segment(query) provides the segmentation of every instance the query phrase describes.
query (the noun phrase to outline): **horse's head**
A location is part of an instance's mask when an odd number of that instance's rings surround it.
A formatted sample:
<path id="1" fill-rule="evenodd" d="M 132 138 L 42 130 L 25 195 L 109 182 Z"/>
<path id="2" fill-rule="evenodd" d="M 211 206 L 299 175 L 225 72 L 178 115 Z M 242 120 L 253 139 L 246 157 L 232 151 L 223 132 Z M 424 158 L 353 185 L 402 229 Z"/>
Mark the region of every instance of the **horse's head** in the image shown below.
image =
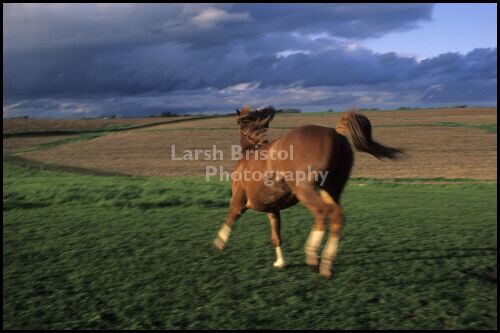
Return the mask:
<path id="1" fill-rule="evenodd" d="M 243 108 L 240 109 L 236 109 L 236 113 L 238 117 L 243 116 L 249 113 L 250 112 L 251 112 L 250 106 L 248 105 L 244 105 Z"/>
<path id="2" fill-rule="evenodd" d="M 238 116 L 237 119 L 237 124 L 239 125 L 242 136 L 248 140 L 250 144 L 255 145 L 261 144 L 266 142 L 265 136 L 268 127 L 275 114 L 275 110 L 272 106 L 251 110 L 249 106 L 245 105 L 241 110 L 236 110 Z"/>

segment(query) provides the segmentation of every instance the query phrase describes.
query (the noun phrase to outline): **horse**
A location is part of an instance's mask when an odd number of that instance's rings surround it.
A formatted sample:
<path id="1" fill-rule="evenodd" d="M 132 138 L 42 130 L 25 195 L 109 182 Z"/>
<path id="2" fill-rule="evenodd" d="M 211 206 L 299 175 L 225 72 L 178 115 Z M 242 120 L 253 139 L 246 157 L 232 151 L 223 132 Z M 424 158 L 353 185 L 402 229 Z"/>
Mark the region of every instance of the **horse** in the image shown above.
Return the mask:
<path id="1" fill-rule="evenodd" d="M 275 250 L 276 260 L 272 265 L 276 268 L 285 268 L 286 264 L 281 248 L 282 242 L 280 232 L 281 223 L 280 211 L 300 202 L 311 211 L 314 217 L 314 224 L 304 247 L 307 264 L 325 278 L 332 277 L 332 264 L 336 257 L 340 234 L 345 221 L 342 207 L 340 203 L 341 195 L 350 175 L 354 160 L 352 145 L 358 151 L 369 153 L 379 159 L 395 159 L 404 153 L 402 149 L 385 146 L 373 140 L 371 124 L 367 117 L 353 110 L 343 115 L 335 128 L 313 125 L 304 125 L 296 128 L 271 142 L 267 141 L 267 128 L 277 112 L 272 106 L 253 110 L 247 105 L 240 110 L 236 109 L 237 123 L 240 128 L 242 154 L 235 167 L 231 183 L 232 195 L 229 206 L 229 211 L 214 241 L 215 247 L 221 251 L 225 248 L 234 222 L 249 208 L 267 214 L 271 227 L 271 240 Z M 294 172 L 322 173 L 327 175 L 320 182 L 318 177 L 284 177 Z M 329 236 L 320 260 L 317 253 L 324 235 L 327 222 L 329 227 Z M 271 183 L 264 178 L 235 176 L 249 174 L 256 173 L 272 175 Z M 283 158 L 270 157 L 272 151 L 281 151 Z"/>

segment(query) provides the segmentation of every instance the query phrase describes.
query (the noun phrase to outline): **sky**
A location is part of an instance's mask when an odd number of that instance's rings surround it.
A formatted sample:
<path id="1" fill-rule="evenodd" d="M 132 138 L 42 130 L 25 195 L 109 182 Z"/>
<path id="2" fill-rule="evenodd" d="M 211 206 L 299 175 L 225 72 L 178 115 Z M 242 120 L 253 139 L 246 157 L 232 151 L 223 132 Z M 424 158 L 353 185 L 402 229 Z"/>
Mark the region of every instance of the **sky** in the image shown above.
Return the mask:
<path id="1" fill-rule="evenodd" d="M 497 106 L 497 4 L 282 4 L 3 4 L 3 117 L 31 116 L 38 118 L 75 118 L 114 115 L 121 117 L 141 117 L 166 112 L 200 114 L 205 113 L 229 113 L 246 103 L 256 107 L 272 105 L 278 108 L 298 108 L 304 111 L 343 110 L 353 107 L 363 108 L 434 107 L 460 105 Z"/>
<path id="2" fill-rule="evenodd" d="M 403 54 L 407 54 L 421 58 L 435 57 L 442 53 L 455 52 L 465 54 L 476 48 L 496 47 L 497 39 L 497 4 L 466 4 L 460 3 L 458 4 L 435 4 L 432 13 L 432 20 L 422 23 L 419 28 L 400 33 L 390 33 L 382 37 L 365 41 L 363 45 L 377 52 L 395 52 Z"/>

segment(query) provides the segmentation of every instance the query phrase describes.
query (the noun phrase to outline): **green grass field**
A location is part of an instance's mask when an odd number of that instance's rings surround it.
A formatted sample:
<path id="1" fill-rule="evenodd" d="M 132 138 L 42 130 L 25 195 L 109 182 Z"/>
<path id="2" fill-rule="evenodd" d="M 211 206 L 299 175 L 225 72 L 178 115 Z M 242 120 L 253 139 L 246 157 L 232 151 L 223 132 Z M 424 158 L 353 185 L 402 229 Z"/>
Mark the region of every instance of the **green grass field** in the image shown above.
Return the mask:
<path id="1" fill-rule="evenodd" d="M 379 127 L 427 127 L 432 126 L 432 127 L 436 126 L 441 127 L 457 127 L 470 128 L 479 129 L 485 131 L 489 133 L 497 133 L 497 124 L 473 124 L 469 123 L 449 122 L 433 122 L 435 123 L 421 124 L 418 123 L 414 124 L 380 125 Z"/>
<path id="2" fill-rule="evenodd" d="M 213 249 L 212 242 L 225 217 L 231 190 L 228 183 L 207 182 L 202 178 L 163 178 L 95 176 L 25 168 L 10 162 L 4 163 L 3 186 L 3 218 L 3 329 L 175 328 L 194 329 L 250 329 L 254 328 L 329 329 L 495 329 L 497 325 L 497 290 L 496 277 L 497 255 L 497 184 L 486 183 L 468 184 L 427 184 L 358 180 L 351 181 L 342 199 L 347 219 L 332 280 L 324 280 L 305 266 L 303 247 L 313 221 L 311 214 L 301 205 L 282 212 L 283 249 L 289 266 L 285 271 L 273 269 L 274 253 L 270 238 L 270 230 L 265 214 L 249 211 L 236 224 L 226 252 L 219 253 Z"/>

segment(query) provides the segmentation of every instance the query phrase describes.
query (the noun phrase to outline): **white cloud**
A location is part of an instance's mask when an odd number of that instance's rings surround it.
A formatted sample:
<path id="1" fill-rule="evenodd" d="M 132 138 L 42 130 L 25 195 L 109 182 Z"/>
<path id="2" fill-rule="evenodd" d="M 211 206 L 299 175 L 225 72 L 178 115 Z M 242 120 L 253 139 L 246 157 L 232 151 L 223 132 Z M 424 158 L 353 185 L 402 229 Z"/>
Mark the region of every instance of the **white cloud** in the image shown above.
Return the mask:
<path id="1" fill-rule="evenodd" d="M 276 56 L 279 58 L 285 58 L 291 55 L 298 54 L 308 54 L 311 52 L 307 50 L 285 50 L 277 53 Z"/>
<path id="2" fill-rule="evenodd" d="M 254 90 L 258 88 L 260 84 L 260 82 L 243 82 L 245 83 L 241 83 L 234 85 L 228 87 L 220 90 L 219 91 L 220 94 L 233 94 L 237 93 L 248 92 Z"/>
<path id="3" fill-rule="evenodd" d="M 192 18 L 191 21 L 196 25 L 202 28 L 211 28 L 221 23 L 228 22 L 242 22 L 250 20 L 250 16 L 247 12 L 239 13 L 230 13 L 224 10 L 215 8 L 209 8 L 204 10 L 200 13 Z"/>

